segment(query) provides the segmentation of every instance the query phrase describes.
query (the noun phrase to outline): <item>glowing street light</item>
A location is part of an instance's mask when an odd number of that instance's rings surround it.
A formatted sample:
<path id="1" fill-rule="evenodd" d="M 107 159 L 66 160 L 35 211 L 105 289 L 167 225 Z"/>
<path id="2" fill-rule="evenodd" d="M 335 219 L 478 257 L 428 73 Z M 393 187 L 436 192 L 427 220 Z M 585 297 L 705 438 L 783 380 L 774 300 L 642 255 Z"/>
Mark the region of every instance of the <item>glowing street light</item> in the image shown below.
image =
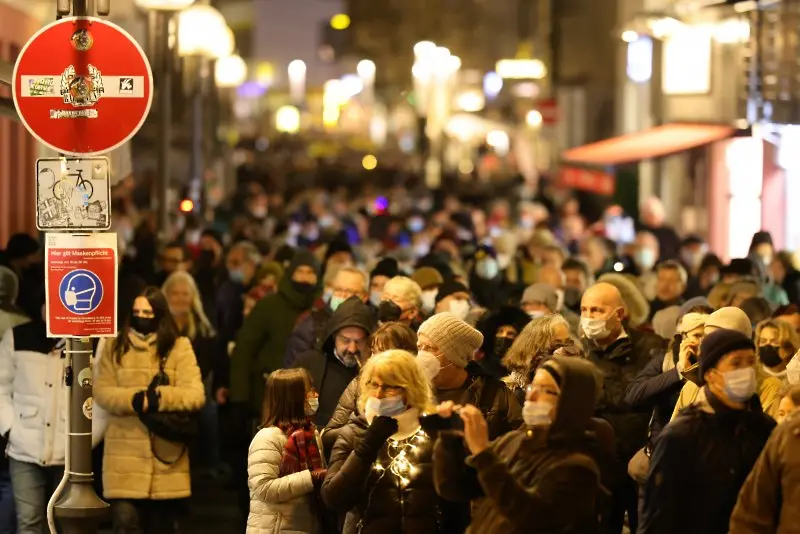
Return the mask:
<path id="1" fill-rule="evenodd" d="M 179 13 L 178 20 L 178 54 L 184 57 L 193 56 L 216 59 L 233 54 L 235 44 L 232 30 L 228 26 L 222 14 L 212 6 L 197 4 Z"/>
<path id="2" fill-rule="evenodd" d="M 184 9 L 193 4 L 195 0 L 135 0 L 136 4 L 140 9 L 162 11 L 179 11 Z"/>
<path id="3" fill-rule="evenodd" d="M 341 31 L 346 29 L 350 26 L 351 22 L 350 17 L 346 14 L 341 13 L 333 16 L 330 21 L 330 26 L 335 30 Z"/>
<path id="4" fill-rule="evenodd" d="M 218 87 L 225 88 L 232 88 L 237 87 L 247 80 L 247 64 L 240 56 L 234 54 L 217 60 L 215 66 L 215 80 Z"/>
<path id="5" fill-rule="evenodd" d="M 543 118 L 542 113 L 538 110 L 534 110 L 527 111 L 526 118 L 526 123 L 529 127 L 533 128 L 537 128 L 541 126 L 543 122 Z"/>
<path id="6" fill-rule="evenodd" d="M 299 59 L 295 59 L 288 64 L 287 71 L 289 80 L 290 94 L 291 98 L 294 103 L 301 103 L 305 100 L 306 82 L 306 77 L 307 67 L 305 62 Z"/>
<path id="7" fill-rule="evenodd" d="M 300 130 L 301 120 L 299 109 L 293 106 L 282 106 L 277 111 L 275 117 L 275 122 L 276 128 L 279 132 L 293 134 L 297 133 Z"/>
<path id="8" fill-rule="evenodd" d="M 430 41 L 423 41 L 416 43 L 413 50 L 416 57 L 421 57 L 425 56 L 429 54 L 436 49 L 436 44 Z"/>

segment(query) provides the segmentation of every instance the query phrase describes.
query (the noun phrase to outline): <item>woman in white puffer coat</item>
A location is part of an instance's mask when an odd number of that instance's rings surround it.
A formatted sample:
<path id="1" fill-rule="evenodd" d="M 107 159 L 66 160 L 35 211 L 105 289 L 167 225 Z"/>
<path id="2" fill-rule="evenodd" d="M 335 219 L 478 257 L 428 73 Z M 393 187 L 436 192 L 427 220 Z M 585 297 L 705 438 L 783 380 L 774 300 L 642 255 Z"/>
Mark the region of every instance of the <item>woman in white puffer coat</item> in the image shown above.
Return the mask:
<path id="1" fill-rule="evenodd" d="M 300 369 L 276 370 L 268 379 L 265 396 L 263 426 L 251 443 L 248 456 L 248 479 L 250 491 L 250 511 L 247 523 L 246 534 L 315 534 L 319 526 L 319 490 L 326 474 L 319 436 L 309 417 L 316 412 L 318 397 L 305 370 Z"/>

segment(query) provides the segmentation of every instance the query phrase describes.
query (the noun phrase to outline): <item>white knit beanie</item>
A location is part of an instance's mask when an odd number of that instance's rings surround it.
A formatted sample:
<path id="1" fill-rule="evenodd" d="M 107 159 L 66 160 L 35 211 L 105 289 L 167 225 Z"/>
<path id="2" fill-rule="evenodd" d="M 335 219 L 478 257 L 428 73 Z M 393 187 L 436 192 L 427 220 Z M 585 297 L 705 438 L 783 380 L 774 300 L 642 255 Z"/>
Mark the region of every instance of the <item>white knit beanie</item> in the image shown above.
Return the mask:
<path id="1" fill-rule="evenodd" d="M 480 348 L 483 342 L 483 335 L 478 331 L 451 313 L 440 313 L 431 317 L 420 326 L 418 333 L 427 336 L 442 352 L 446 358 L 454 364 L 462 368 L 466 367 L 476 350 Z"/>

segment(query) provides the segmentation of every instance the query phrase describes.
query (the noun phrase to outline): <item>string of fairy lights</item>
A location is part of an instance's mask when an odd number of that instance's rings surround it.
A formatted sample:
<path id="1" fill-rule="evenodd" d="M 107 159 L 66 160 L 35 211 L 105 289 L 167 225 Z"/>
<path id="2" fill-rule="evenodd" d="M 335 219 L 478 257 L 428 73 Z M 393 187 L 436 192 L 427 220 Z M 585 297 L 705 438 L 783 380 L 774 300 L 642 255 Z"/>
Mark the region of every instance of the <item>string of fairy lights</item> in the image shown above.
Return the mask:
<path id="1" fill-rule="evenodd" d="M 414 434 L 402 440 L 389 439 L 387 454 L 388 452 L 389 462 L 387 466 L 381 463 L 380 459 L 376 460 L 372 467 L 375 472 L 380 473 L 382 478 L 388 472 L 395 476 L 400 487 L 405 487 L 410 483 L 410 479 L 418 473 L 419 469 L 414 463 L 417 459 L 415 456 L 417 451 L 422 444 L 426 442 L 428 438 L 427 434 L 420 429 Z"/>

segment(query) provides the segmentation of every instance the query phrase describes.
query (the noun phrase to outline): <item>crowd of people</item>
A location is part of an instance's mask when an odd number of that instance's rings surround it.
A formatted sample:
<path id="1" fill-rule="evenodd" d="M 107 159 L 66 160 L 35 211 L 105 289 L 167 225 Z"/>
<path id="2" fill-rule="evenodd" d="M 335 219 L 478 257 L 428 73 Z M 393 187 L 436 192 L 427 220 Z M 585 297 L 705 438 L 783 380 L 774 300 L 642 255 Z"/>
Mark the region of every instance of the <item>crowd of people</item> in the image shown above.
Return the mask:
<path id="1" fill-rule="evenodd" d="M 724 263 L 698 235 L 681 238 L 666 223 L 657 198 L 644 203 L 635 235 L 617 242 L 609 239 L 608 217 L 589 225 L 576 197 L 548 198 L 523 190 L 511 201 L 438 196 L 402 189 L 300 193 L 289 203 L 253 182 L 242 185 L 224 227 L 204 227 L 196 219 L 184 219 L 165 245 L 157 246 L 152 217 L 119 204 L 114 219 L 120 247 L 118 336 L 97 342 L 93 363 L 94 401 L 92 420 L 98 491 L 111 504 L 113 533 L 177 533 L 197 478 L 208 478 L 234 487 L 241 511 L 240 531 L 249 534 L 495 533 L 786 534 L 800 531 L 794 496 L 800 488 L 800 414 L 800 272 L 794 254 L 776 250 L 767 232 L 754 235 L 749 256 Z M 64 474 L 66 415 L 63 340 L 48 338 L 41 247 L 35 238 L 19 233 L 8 240 L 0 272 L 0 431 L 6 452 L 0 472 L 0 533 L 41 534 L 47 526 L 46 504 Z"/>

